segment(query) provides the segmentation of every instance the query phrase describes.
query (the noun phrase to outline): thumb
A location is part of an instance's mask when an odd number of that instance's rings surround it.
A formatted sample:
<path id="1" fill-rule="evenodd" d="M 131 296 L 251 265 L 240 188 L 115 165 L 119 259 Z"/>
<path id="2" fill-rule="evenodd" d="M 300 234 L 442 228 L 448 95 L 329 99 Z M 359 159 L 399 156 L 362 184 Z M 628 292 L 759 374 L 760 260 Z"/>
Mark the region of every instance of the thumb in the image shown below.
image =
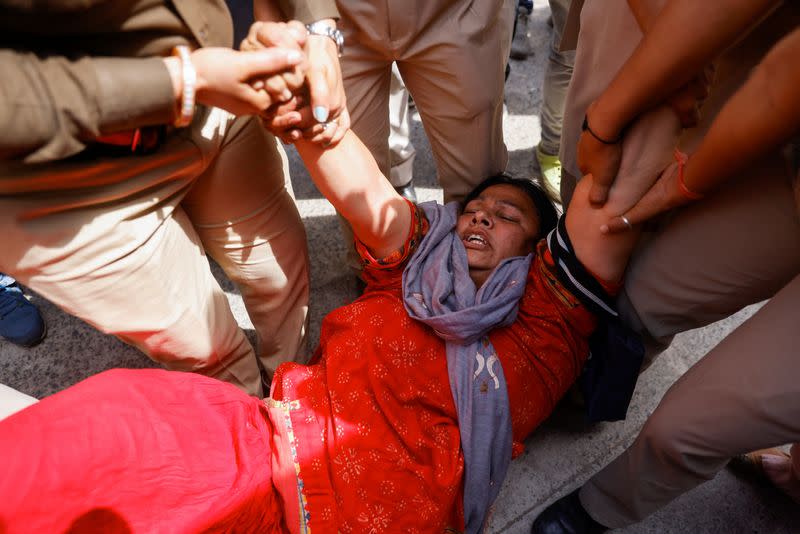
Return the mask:
<path id="1" fill-rule="evenodd" d="M 591 187 L 589 194 L 589 200 L 592 205 L 596 206 L 600 206 L 604 205 L 608 197 L 610 186 L 600 183 L 595 180 Z"/>
<path id="2" fill-rule="evenodd" d="M 314 65 L 307 71 L 307 76 L 312 110 L 315 120 L 320 123 L 325 123 L 328 119 L 330 108 L 330 91 L 326 74 L 325 69 L 318 65 Z"/>
<path id="3" fill-rule="evenodd" d="M 676 204 L 668 200 L 662 198 L 657 184 L 649 189 L 644 195 L 636 204 L 623 214 L 612 218 L 608 223 L 601 226 L 601 233 L 608 234 L 618 233 L 632 230 L 638 225 L 675 206 Z"/>
<path id="4" fill-rule="evenodd" d="M 629 211 L 628 213 L 614 217 L 605 224 L 601 225 L 600 230 L 602 234 L 615 234 L 629 231 L 633 229 L 634 221 L 629 217 L 630 213 Z"/>

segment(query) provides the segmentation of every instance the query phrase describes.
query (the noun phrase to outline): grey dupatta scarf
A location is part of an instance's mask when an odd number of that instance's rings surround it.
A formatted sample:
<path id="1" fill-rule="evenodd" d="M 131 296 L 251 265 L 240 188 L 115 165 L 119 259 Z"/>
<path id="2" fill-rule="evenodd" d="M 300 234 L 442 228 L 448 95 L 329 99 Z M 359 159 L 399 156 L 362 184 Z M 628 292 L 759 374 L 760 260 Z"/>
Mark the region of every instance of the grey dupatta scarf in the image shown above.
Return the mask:
<path id="1" fill-rule="evenodd" d="M 511 459 L 512 434 L 508 395 L 502 367 L 487 334 L 493 329 L 511 324 L 516 318 L 519 300 L 523 294 L 532 256 L 508 258 L 499 264 L 478 291 L 469 275 L 466 251 L 455 230 L 459 209 L 455 202 L 442 206 L 434 202 L 419 204 L 430 225 L 428 232 L 403 273 L 403 296 L 406 309 L 411 317 L 431 327 L 446 343 L 446 354 L 450 386 L 457 409 L 461 443 L 465 461 L 464 515 L 467 534 L 481 532 L 489 509 L 499 492 Z"/>

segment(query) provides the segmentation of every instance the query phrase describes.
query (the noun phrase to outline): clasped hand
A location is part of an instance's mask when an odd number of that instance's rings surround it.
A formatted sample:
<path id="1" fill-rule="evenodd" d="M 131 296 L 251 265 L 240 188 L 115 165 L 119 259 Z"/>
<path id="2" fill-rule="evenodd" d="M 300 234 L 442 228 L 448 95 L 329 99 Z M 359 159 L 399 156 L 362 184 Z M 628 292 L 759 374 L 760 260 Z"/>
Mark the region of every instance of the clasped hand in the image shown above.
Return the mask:
<path id="1" fill-rule="evenodd" d="M 608 193 L 616 178 L 622 158 L 622 142 L 603 142 L 589 131 L 585 131 L 580 135 L 577 147 L 577 165 L 583 175 L 591 174 L 594 179 L 589 195 L 590 202 L 597 207 L 604 205 L 608 197 Z M 690 128 L 696 126 L 700 119 L 700 110 L 709 93 L 715 74 L 715 66 L 712 62 L 694 76 L 685 84 L 667 96 L 662 104 L 669 106 L 679 119 L 683 128 Z M 606 132 L 602 127 L 606 125 L 594 121 L 597 104 L 597 100 L 587 108 L 588 123 L 596 131 Z M 621 138 L 625 135 L 619 132 L 620 125 L 616 124 L 616 135 L 608 135 L 606 139 Z"/>
<path id="2" fill-rule="evenodd" d="M 325 36 L 308 35 L 304 26 L 297 21 L 287 23 L 255 22 L 240 47 L 242 51 L 254 52 L 275 47 L 288 48 L 303 52 L 305 61 L 292 69 L 253 81 L 253 86 L 279 96 L 271 106 L 259 113 L 263 125 L 286 143 L 291 143 L 303 137 L 326 146 L 337 143 L 344 135 L 350 125 L 341 77 L 337 47 L 331 39 Z"/>
<path id="3" fill-rule="evenodd" d="M 657 180 L 638 202 L 624 214 L 612 218 L 600 228 L 601 233 L 608 234 L 614 234 L 627 231 L 659 214 L 688 203 L 690 200 L 680 192 L 680 162 L 673 162 L 664 169 Z"/>

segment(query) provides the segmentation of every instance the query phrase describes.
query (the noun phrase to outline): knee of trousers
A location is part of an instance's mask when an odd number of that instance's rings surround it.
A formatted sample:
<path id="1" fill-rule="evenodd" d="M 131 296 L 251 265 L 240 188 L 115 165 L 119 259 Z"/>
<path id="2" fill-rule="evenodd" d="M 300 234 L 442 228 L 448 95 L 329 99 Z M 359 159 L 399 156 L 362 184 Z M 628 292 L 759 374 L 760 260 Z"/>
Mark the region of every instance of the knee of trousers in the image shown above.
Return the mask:
<path id="1" fill-rule="evenodd" d="M 277 251 L 269 242 L 258 245 L 262 248 L 269 249 L 269 253 L 253 254 L 258 260 L 251 258 L 248 265 L 242 265 L 226 263 L 224 269 L 230 280 L 236 283 L 249 308 L 253 306 L 263 309 L 273 309 L 294 305 L 307 306 L 310 284 L 310 276 L 307 252 L 304 239 L 293 247 L 283 246 Z"/>
<path id="2" fill-rule="evenodd" d="M 231 313 L 225 295 L 221 292 L 213 297 L 212 319 L 208 320 L 191 311 L 177 310 L 173 321 L 168 324 L 160 324 L 148 331 L 130 332 L 111 332 L 121 339 L 137 347 L 153 360 L 172 370 L 191 372 L 214 376 L 217 369 L 237 364 L 241 360 L 254 356 L 253 349 Z"/>
<path id="3" fill-rule="evenodd" d="M 633 448 L 643 454 L 646 463 L 654 463 L 682 473 L 706 479 L 712 478 L 714 474 L 729 458 L 713 451 L 706 442 L 704 436 L 709 430 L 706 425 L 695 425 L 687 413 L 678 413 L 668 408 L 664 410 L 657 409 L 649 418 L 642 429 Z"/>

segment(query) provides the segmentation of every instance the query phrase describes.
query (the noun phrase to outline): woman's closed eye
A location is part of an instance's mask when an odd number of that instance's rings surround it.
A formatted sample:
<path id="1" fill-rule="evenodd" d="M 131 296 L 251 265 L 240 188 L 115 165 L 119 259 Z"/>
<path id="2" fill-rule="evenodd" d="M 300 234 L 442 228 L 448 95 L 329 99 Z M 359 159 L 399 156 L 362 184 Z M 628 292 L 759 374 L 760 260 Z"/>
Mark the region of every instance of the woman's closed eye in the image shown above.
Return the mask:
<path id="1" fill-rule="evenodd" d="M 498 214 L 497 212 L 497 217 L 505 221 L 511 222 L 514 223 L 518 223 L 520 222 L 520 218 L 518 215 L 510 213 L 504 212 L 499 212 Z"/>

